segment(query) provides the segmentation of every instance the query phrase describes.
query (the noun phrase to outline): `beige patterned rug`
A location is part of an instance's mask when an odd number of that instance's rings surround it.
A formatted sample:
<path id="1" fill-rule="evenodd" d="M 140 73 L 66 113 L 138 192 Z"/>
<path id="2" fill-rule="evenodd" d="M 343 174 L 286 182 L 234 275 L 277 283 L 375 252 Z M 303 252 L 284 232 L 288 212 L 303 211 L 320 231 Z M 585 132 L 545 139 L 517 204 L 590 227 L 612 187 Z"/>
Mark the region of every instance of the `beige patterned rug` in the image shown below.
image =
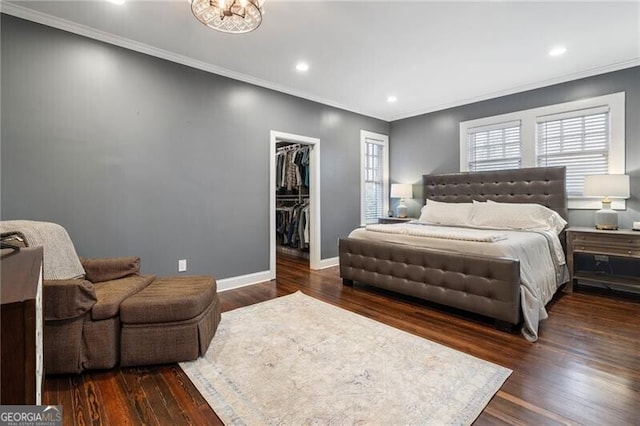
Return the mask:
<path id="1" fill-rule="evenodd" d="M 420 424 L 424 425 L 471 424 L 510 375 L 510 370 L 438 344 L 342 309 L 297 292 L 287 296 L 224 313 L 218 330 L 205 356 L 195 361 L 179 364 L 226 425 L 389 425 Z"/>

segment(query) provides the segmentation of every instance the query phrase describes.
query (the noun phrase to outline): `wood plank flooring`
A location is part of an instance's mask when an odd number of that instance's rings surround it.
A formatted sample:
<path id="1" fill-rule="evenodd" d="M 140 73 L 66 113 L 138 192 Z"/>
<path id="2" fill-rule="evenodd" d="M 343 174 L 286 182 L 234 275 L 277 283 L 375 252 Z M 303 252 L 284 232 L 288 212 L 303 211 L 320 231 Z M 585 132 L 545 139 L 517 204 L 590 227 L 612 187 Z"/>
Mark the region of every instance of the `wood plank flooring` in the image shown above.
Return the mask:
<path id="1" fill-rule="evenodd" d="M 316 298 L 511 369 L 513 373 L 476 421 L 477 425 L 507 424 L 512 425 L 640 425 L 640 302 L 636 299 L 579 291 L 572 294 L 560 294 L 547 306 L 551 317 L 541 325 L 540 340 L 532 345 L 520 335 L 496 331 L 487 320 L 357 284 L 353 288 L 342 286 L 337 267 L 311 272 L 305 260 L 279 254 L 275 281 L 220 293 L 223 312 L 301 290 Z M 44 387 L 43 404 L 63 404 L 64 425 L 219 425 L 220 421 L 177 364 L 140 368 L 117 368 L 110 371 L 89 372 L 79 376 L 47 376 Z"/>

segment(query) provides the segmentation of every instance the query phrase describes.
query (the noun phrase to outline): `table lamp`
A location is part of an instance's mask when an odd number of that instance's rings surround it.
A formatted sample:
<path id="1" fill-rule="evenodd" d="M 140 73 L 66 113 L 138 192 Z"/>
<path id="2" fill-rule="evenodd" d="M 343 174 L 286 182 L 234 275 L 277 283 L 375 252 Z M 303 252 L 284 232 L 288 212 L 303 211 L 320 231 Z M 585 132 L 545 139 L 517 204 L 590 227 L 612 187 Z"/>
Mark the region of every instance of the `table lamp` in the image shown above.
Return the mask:
<path id="1" fill-rule="evenodd" d="M 397 217 L 402 218 L 407 217 L 407 207 L 404 203 L 406 198 L 413 198 L 412 184 L 392 184 L 390 198 L 400 198 L 400 202 L 397 207 Z"/>
<path id="2" fill-rule="evenodd" d="M 595 212 L 595 226 L 597 229 L 610 230 L 618 230 L 618 213 L 611 209 L 611 202 L 610 198 L 618 198 L 625 199 L 630 197 L 630 183 L 628 175 L 616 174 L 610 174 L 606 175 L 591 175 L 585 176 L 584 187 L 584 196 L 592 196 L 605 197 L 602 201 L 602 209 Z"/>

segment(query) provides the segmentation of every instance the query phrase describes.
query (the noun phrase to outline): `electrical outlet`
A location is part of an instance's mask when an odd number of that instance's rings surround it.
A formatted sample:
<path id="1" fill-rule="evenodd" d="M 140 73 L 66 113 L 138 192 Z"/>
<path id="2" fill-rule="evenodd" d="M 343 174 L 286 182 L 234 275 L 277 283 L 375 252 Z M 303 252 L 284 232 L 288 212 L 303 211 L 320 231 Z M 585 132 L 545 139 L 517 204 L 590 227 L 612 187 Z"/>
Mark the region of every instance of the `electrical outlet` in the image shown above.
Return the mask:
<path id="1" fill-rule="evenodd" d="M 178 272 L 185 272 L 187 269 L 187 261 L 186 259 L 182 259 L 178 261 Z"/>
<path id="2" fill-rule="evenodd" d="M 603 262 L 605 263 L 609 262 L 609 256 L 603 255 L 594 255 L 594 260 L 597 262 Z"/>

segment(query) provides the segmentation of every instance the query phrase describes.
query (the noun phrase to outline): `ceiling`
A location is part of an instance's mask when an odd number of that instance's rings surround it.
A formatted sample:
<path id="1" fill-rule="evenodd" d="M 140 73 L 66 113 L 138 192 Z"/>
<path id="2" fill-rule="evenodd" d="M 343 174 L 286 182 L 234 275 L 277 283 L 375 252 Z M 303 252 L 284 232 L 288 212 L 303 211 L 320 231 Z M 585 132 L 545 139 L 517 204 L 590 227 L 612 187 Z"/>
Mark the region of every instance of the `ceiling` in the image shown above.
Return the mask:
<path id="1" fill-rule="evenodd" d="M 262 25 L 252 33 L 238 35 L 221 33 L 207 28 L 193 17 L 188 0 L 162 1 L 128 0 L 121 6 L 105 1 L 2 1 L 3 12 L 258 85 L 359 113 L 389 121 L 640 64 L 640 2 L 570 1 L 566 2 L 486 1 L 465 2 L 453 1 L 304 1 L 266 0 Z M 565 45 L 568 51 L 560 57 L 550 57 L 547 52 L 556 45 Z M 295 65 L 302 59 L 311 67 L 305 74 L 295 71 Z M 389 95 L 397 96 L 397 103 L 386 102 Z"/>

